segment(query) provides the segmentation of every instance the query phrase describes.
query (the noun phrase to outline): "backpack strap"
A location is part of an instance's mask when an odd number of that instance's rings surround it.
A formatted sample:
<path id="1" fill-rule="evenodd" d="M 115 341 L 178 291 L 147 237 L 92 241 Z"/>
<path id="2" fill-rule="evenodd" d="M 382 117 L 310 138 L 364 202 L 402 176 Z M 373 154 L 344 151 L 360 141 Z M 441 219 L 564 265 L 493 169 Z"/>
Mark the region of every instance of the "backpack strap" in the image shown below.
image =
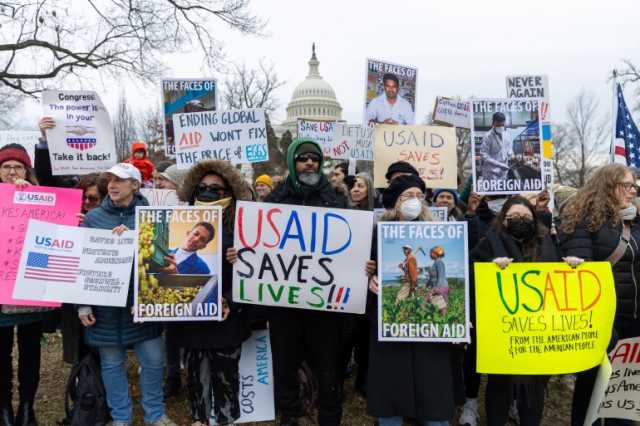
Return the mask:
<path id="1" fill-rule="evenodd" d="M 630 242 L 631 232 L 631 228 L 628 222 L 623 221 L 623 226 L 621 235 L 617 246 L 613 252 L 609 256 L 606 261 L 610 262 L 612 266 L 616 264 L 623 256 Z"/>

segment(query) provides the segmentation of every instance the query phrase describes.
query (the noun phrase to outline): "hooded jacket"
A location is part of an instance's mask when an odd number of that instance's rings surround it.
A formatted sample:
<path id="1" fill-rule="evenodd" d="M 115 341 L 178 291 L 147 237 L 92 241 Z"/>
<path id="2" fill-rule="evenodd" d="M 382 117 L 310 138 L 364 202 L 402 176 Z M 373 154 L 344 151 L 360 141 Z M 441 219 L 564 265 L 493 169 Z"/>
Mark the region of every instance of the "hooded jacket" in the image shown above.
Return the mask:
<path id="1" fill-rule="evenodd" d="M 228 248 L 233 246 L 234 239 L 233 235 L 234 227 L 235 201 L 223 210 L 223 225 L 220 231 L 222 246 L 222 266 L 221 281 L 222 295 L 229 305 L 231 312 L 226 321 L 186 322 L 173 323 L 167 326 L 167 331 L 175 341 L 178 346 L 187 348 L 208 349 L 237 347 L 250 336 L 250 332 L 247 314 L 249 305 L 233 303 L 232 291 L 233 275 L 233 265 L 226 261 L 226 252 Z M 191 168 L 186 175 L 183 184 L 178 191 L 178 196 L 181 200 L 194 206 L 196 187 L 204 176 L 211 174 L 217 175 L 224 179 L 233 196 L 233 200 L 250 200 L 250 195 L 244 184 L 242 176 L 234 166 L 227 162 L 219 160 L 209 160 L 200 162 Z"/>
<path id="2" fill-rule="evenodd" d="M 309 139 L 294 139 L 287 149 L 287 165 L 289 173 L 285 181 L 274 189 L 265 200 L 265 202 L 285 204 L 302 205 L 322 207 L 327 207 L 348 208 L 348 199 L 343 195 L 337 193 L 323 173 L 323 161 L 321 156 L 319 164 L 320 179 L 317 184 L 312 186 L 301 183 L 298 178 L 295 165 L 295 156 L 296 152 L 301 145 L 309 143 L 313 144 L 318 148 L 318 152 L 322 154 L 322 150 L 317 143 Z"/>
<path id="3" fill-rule="evenodd" d="M 141 172 L 143 181 L 150 181 L 153 177 L 153 173 L 155 169 L 153 163 L 147 158 L 148 154 L 147 145 L 142 141 L 137 141 L 132 144 L 131 149 L 131 156 L 123 162 L 132 164 Z M 134 153 L 139 150 L 143 150 L 144 154 L 142 159 L 137 159 L 134 157 Z"/>

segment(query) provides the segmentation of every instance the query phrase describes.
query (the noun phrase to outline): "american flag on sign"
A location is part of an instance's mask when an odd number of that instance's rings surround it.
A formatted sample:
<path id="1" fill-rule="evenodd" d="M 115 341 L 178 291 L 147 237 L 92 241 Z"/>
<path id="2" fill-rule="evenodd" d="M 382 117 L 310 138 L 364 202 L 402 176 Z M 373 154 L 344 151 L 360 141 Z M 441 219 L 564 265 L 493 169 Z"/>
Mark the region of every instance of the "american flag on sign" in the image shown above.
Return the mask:
<path id="1" fill-rule="evenodd" d="M 44 253 L 29 252 L 28 255 L 24 277 L 36 280 L 75 283 L 80 261 L 80 257 L 43 254 Z"/>
<path id="2" fill-rule="evenodd" d="M 640 133 L 625 102 L 622 90 L 621 85 L 617 83 L 616 97 L 618 106 L 617 111 L 615 135 L 614 158 L 615 162 L 625 164 L 631 167 L 640 168 Z"/>

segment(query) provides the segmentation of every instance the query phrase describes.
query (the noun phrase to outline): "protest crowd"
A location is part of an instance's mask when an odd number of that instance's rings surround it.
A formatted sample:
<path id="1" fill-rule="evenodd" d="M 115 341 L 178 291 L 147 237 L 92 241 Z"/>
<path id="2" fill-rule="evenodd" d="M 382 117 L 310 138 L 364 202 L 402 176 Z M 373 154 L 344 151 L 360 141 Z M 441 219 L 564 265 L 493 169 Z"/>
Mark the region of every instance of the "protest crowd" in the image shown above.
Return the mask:
<path id="1" fill-rule="evenodd" d="M 298 135 L 287 148 L 283 175 L 262 174 L 248 182 L 237 165 L 267 160 L 265 147 L 258 143 L 265 112 L 254 109 L 238 114 L 220 112 L 208 122 L 182 119 L 182 114 L 214 114 L 191 102 L 185 113 L 175 115 L 169 136 L 175 144 L 175 157 L 153 164 L 144 141 L 131 141 L 131 156 L 120 162 L 87 154 L 102 143 L 72 131 L 51 115 L 39 119 L 41 135 L 33 153 L 16 143 L 0 147 L 1 208 L 19 210 L 23 248 L 9 260 L 16 263 L 10 289 L 0 293 L 0 426 L 50 424 L 128 426 L 135 421 L 126 362 L 130 352 L 136 356 L 144 424 L 161 426 L 245 423 L 245 404 L 265 376 L 270 397 L 252 404 L 267 407 L 267 420 L 283 426 L 297 425 L 313 413 L 319 426 L 343 425 L 344 381 L 352 377 L 356 392 L 366 400 L 367 412 L 378 425 L 503 425 L 516 421 L 523 426 L 541 425 L 551 376 L 575 375 L 570 417 L 562 424 L 581 426 L 597 419 L 600 372 L 604 357 L 623 339 L 639 338 L 640 217 L 636 171 L 622 164 L 603 164 L 580 189 L 549 183 L 541 174 L 541 134 L 513 134 L 510 106 L 483 108 L 485 125 L 475 140 L 472 175 L 460 180 L 455 167 L 456 134 L 451 126 L 413 126 L 413 98 L 397 88 L 405 83 L 392 73 L 382 73 L 379 94 L 365 113 L 371 146 L 368 154 L 338 157 L 314 138 Z M 42 335 L 60 330 L 63 336 L 63 360 L 72 367 L 64 398 L 72 399 L 64 420 L 36 418 Z M 215 151 L 189 151 L 182 142 L 202 127 L 218 134 L 210 143 L 231 143 Z M 169 397 L 186 400 L 191 419 L 171 419 L 164 407 Z M 250 343 L 258 353 L 251 353 L 253 391 L 248 397 L 244 362 Z M 543 125 L 536 102 L 523 106 L 529 115 L 524 126 Z M 403 137 L 420 152 L 416 157 L 392 154 Z M 55 215 L 41 206 L 58 207 L 68 195 L 65 220 L 47 220 Z M 58 138 L 68 151 L 87 155 L 71 159 L 59 153 Z M 611 415 L 601 424 L 626 425 L 633 422 Z M 635 357 L 637 347 L 623 356 Z M 11 395 L 16 382 L 19 396 Z"/>

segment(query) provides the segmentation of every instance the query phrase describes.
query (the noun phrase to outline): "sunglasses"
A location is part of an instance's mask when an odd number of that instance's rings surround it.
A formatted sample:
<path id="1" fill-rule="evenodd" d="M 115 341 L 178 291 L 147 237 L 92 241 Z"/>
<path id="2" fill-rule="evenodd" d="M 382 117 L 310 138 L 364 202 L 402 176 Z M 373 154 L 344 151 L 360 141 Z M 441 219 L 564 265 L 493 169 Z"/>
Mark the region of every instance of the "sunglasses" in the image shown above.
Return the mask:
<path id="1" fill-rule="evenodd" d="M 202 183 L 197 185 L 196 190 L 198 193 L 211 192 L 224 192 L 228 189 L 227 188 L 219 186 L 220 185 L 207 185 Z"/>
<path id="2" fill-rule="evenodd" d="M 295 162 L 304 162 L 302 163 L 309 161 L 309 160 L 313 162 L 318 163 L 320 162 L 320 156 L 316 154 L 310 153 L 308 154 L 302 154 L 297 156 L 295 160 L 297 161 Z"/>

